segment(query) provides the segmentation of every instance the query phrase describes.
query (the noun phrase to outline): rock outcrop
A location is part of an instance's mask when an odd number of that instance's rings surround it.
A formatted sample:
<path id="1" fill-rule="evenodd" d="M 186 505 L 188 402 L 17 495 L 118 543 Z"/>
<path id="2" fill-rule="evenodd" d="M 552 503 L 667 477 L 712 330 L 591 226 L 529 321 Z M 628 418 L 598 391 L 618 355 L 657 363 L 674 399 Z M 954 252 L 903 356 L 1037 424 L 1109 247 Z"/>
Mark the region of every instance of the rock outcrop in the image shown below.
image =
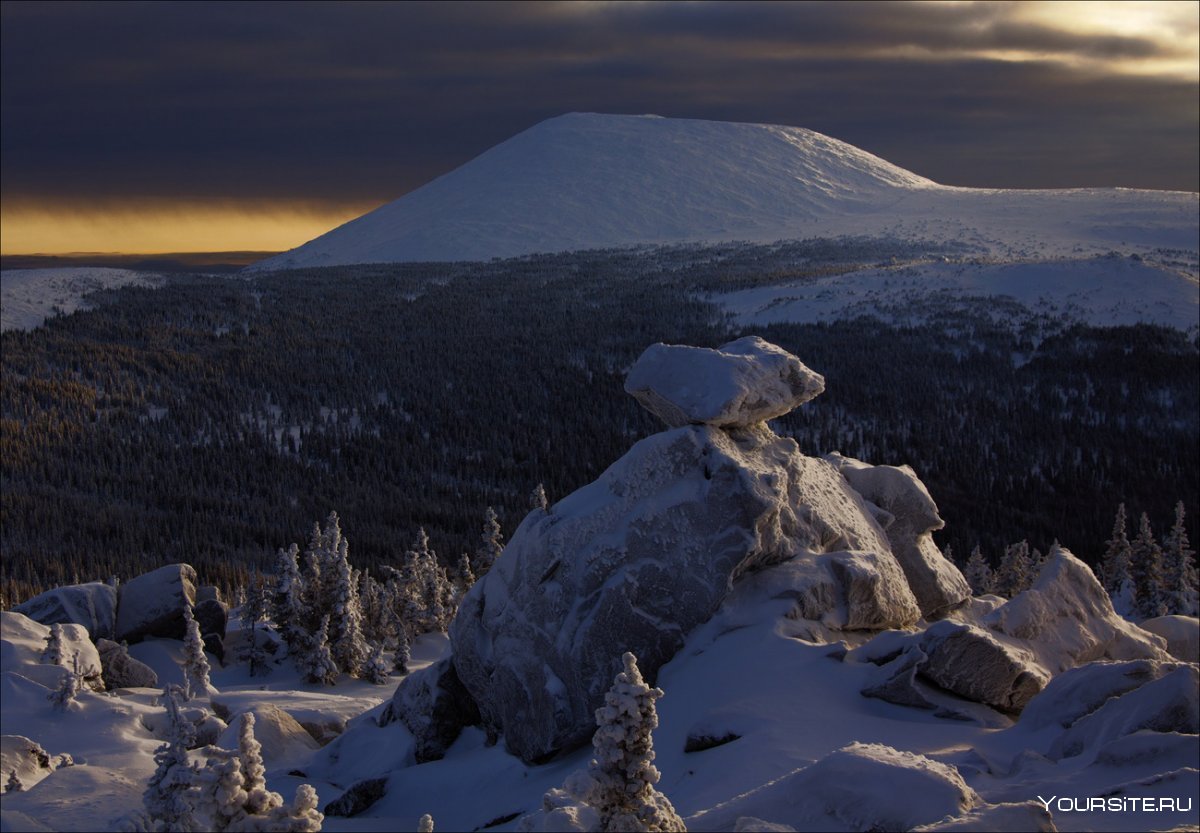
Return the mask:
<path id="1" fill-rule="evenodd" d="M 103 675 L 106 686 L 109 690 L 124 688 L 154 688 L 158 686 L 158 678 L 156 672 L 146 664 L 132 657 L 123 645 L 106 639 L 101 639 L 96 643 L 103 670 Z"/>
<path id="2" fill-rule="evenodd" d="M 415 760 L 419 763 L 441 758 L 465 726 L 479 723 L 480 715 L 476 702 L 466 690 L 458 678 L 454 664 L 448 657 L 404 678 L 379 718 L 379 725 L 384 726 L 397 721 L 409 729 L 413 736 Z"/>
<path id="3" fill-rule="evenodd" d="M 983 622 L 991 629 L 1019 640 L 1028 646 L 1042 665 L 1052 674 L 1099 659 L 1120 660 L 1148 659 L 1171 660 L 1164 640 L 1126 621 L 1114 611 L 1110 598 L 1088 566 L 1065 549 L 1057 547 L 1051 551 L 1033 586 L 986 616 Z"/>
<path id="4" fill-rule="evenodd" d="M 84 584 L 65 586 L 46 591 L 13 608 L 13 609 L 44 625 L 61 624 L 81 624 L 92 639 L 112 637 L 116 625 L 117 591 L 112 585 L 99 582 L 91 582 Z"/>
<path id="5" fill-rule="evenodd" d="M 496 566 L 468 593 L 450 630 L 453 668 L 488 733 L 503 735 L 507 749 L 528 761 L 539 761 L 586 742 L 594 730 L 594 714 L 625 650 L 634 652 L 648 680 L 679 650 L 688 634 L 713 615 L 737 580 L 763 568 L 782 564 L 779 593 L 795 599 L 797 615 L 840 630 L 907 627 L 923 616 L 905 569 L 876 517 L 895 518 L 864 499 L 833 462 L 804 456 L 792 439 L 779 437 L 764 423 L 821 393 L 824 380 L 787 352 L 758 338 L 743 338 L 716 350 L 656 345 L 648 349 L 629 374 L 626 389 L 671 428 L 641 441 L 593 482 L 546 510 L 536 509 L 522 522 Z M 895 508 L 905 517 L 895 539 L 907 546 L 931 614 L 963 601 L 960 576 L 927 539 L 941 521 L 915 475 L 906 472 Z M 391 713 L 411 727 L 425 753 L 437 754 L 457 730 L 441 719 L 421 724 L 444 672 L 430 672 L 400 686 Z M 924 493 L 927 505 L 912 498 Z"/>
<path id="6" fill-rule="evenodd" d="M 826 458 L 835 465 L 854 490 L 887 514 L 876 513 L 877 520 L 881 518 L 893 554 L 899 562 L 924 617 L 932 620 L 945 614 L 971 597 L 971 590 L 965 578 L 956 566 L 942 555 L 932 540 L 932 533 L 945 525 L 932 498 L 911 467 L 875 466 L 834 453 Z"/>
<path id="7" fill-rule="evenodd" d="M 185 634 L 184 607 L 195 605 L 197 576 L 193 568 L 186 564 L 172 564 L 137 577 L 121 585 L 117 612 L 115 640 L 136 643 L 150 636 L 183 640 Z"/>

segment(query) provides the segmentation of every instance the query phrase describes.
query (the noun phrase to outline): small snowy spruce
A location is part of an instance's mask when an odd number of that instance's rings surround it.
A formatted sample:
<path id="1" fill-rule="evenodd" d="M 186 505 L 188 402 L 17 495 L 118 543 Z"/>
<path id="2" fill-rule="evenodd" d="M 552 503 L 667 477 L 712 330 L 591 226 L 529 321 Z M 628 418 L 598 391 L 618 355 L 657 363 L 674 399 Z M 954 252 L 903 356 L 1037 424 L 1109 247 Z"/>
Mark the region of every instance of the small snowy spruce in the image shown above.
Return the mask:
<path id="1" fill-rule="evenodd" d="M 55 709 L 64 711 L 68 710 L 78 694 L 81 687 L 82 677 L 80 670 L 78 656 L 74 656 L 71 666 L 63 676 L 57 689 L 49 694 L 48 697 Z"/>
<path id="2" fill-rule="evenodd" d="M 1163 555 L 1162 550 L 1153 534 L 1148 516 L 1145 512 L 1140 517 L 1138 536 L 1131 542 L 1130 571 L 1133 579 L 1135 602 L 1133 611 L 1136 618 L 1144 619 L 1153 618 L 1164 615 L 1168 612 L 1169 604 L 1163 573 Z"/>
<path id="3" fill-rule="evenodd" d="M 255 575 L 251 579 L 247 592 L 245 604 L 241 607 L 241 619 L 243 632 L 248 634 L 244 643 L 242 654 L 239 658 L 248 665 L 250 677 L 265 675 L 270 671 L 269 658 L 264 645 L 258 637 L 259 625 L 266 617 L 269 611 L 269 600 L 266 586 L 261 576 Z"/>
<path id="4" fill-rule="evenodd" d="M 195 742 L 194 726 L 182 716 L 179 705 L 184 693 L 180 687 L 171 685 L 164 688 L 161 700 L 168 716 L 166 741 L 155 751 L 154 759 L 157 766 L 143 794 L 143 805 L 149 829 L 157 831 L 192 831 L 201 830 L 193 815 L 193 794 L 199 770 L 190 762 L 187 749 Z"/>
<path id="5" fill-rule="evenodd" d="M 63 649 L 62 634 L 62 628 L 61 624 L 54 624 L 50 626 L 50 631 L 46 638 L 46 645 L 41 656 L 41 662 L 46 663 L 60 665 L 66 665 Z"/>
<path id="6" fill-rule="evenodd" d="M 972 551 L 963 568 L 963 573 L 969 584 L 974 595 L 978 596 L 988 594 L 993 592 L 994 577 L 992 569 L 981 552 L 981 548 L 977 545 Z"/>
<path id="7" fill-rule="evenodd" d="M 540 509 L 547 512 L 549 508 L 547 495 L 543 484 L 539 482 L 530 495 L 530 509 Z"/>
<path id="8" fill-rule="evenodd" d="M 384 659 L 382 646 L 377 644 L 374 648 L 363 668 L 363 678 L 372 684 L 379 685 L 385 684 L 388 680 L 390 670 L 387 663 Z"/>
<path id="9" fill-rule="evenodd" d="M 1133 586 L 1130 571 L 1131 548 L 1127 535 L 1127 518 L 1125 504 L 1120 502 L 1117 509 L 1111 538 L 1106 543 L 1106 550 L 1101 559 L 1099 579 L 1114 601 L 1125 590 Z M 1126 613 L 1129 611 L 1121 611 L 1118 607 L 1118 612 Z"/>
<path id="10" fill-rule="evenodd" d="M 5 793 L 8 794 L 19 792 L 23 790 L 23 785 L 16 773 L 15 768 L 10 768 L 9 775 L 5 785 Z"/>
<path id="11" fill-rule="evenodd" d="M 1034 576 L 1028 541 L 1022 541 L 1007 547 L 995 573 L 993 591 L 998 595 L 1011 599 L 1031 586 Z"/>
<path id="12" fill-rule="evenodd" d="M 203 642 L 198 624 L 193 615 L 191 605 L 185 605 L 184 610 L 186 625 L 186 634 L 184 642 L 183 672 L 184 680 L 184 694 L 186 700 L 210 695 L 212 689 L 210 678 L 210 666 L 205 655 Z"/>
<path id="13" fill-rule="evenodd" d="M 643 680 L 634 655 L 626 651 L 622 658 L 623 668 L 605 696 L 605 704 L 596 711 L 597 730 L 593 737 L 594 756 L 586 772 L 578 771 L 567 778 L 563 788 L 551 790 L 544 795 L 542 811 L 522 819 L 517 830 L 658 831 L 686 831 L 685 826 L 668 799 L 654 787 L 661 777 L 655 766 L 652 733 L 658 724 L 655 701 L 664 694 L 661 689 L 650 687 Z"/>
<path id="14" fill-rule="evenodd" d="M 278 554 L 274 589 L 270 601 L 270 617 L 290 651 L 295 652 L 300 648 L 303 642 L 303 585 L 298 564 L 299 548 L 295 543 L 286 550 L 280 549 Z"/>
<path id="15" fill-rule="evenodd" d="M 406 630 L 402 627 L 398 633 L 396 647 L 393 660 L 393 670 L 403 674 L 409 674 L 409 669 L 408 665 L 411 661 L 411 655 L 410 640 Z"/>
<path id="16" fill-rule="evenodd" d="M 334 660 L 330 649 L 328 637 L 329 627 L 329 618 L 327 614 L 322 620 L 319 630 L 313 640 L 310 648 L 297 664 L 308 682 L 329 685 L 333 685 L 338 675 L 338 668 Z"/>
<path id="17" fill-rule="evenodd" d="M 434 820 L 430 814 L 423 814 L 418 822 L 417 833 L 434 833 Z"/>
<path id="18" fill-rule="evenodd" d="M 1200 579 L 1195 562 L 1195 553 L 1190 546 L 1184 521 L 1185 515 L 1183 502 L 1179 501 L 1175 508 L 1175 519 L 1172 528 L 1163 542 L 1163 559 L 1164 579 L 1168 594 L 1171 613 L 1187 616 L 1197 616 L 1200 611 Z"/>
<path id="19" fill-rule="evenodd" d="M 355 677 L 362 677 L 370 650 L 363 636 L 362 610 L 359 600 L 358 589 L 348 557 L 348 542 L 342 537 L 338 543 L 336 555 L 332 562 L 331 608 L 329 622 L 329 640 L 332 657 L 339 670 Z"/>
<path id="20" fill-rule="evenodd" d="M 497 514 L 490 505 L 486 510 L 482 536 L 482 545 L 477 552 L 473 563 L 476 577 L 481 578 L 486 575 L 503 552 L 503 538 Z M 540 500 L 541 508 L 545 508 L 545 496 L 543 488 Z"/>

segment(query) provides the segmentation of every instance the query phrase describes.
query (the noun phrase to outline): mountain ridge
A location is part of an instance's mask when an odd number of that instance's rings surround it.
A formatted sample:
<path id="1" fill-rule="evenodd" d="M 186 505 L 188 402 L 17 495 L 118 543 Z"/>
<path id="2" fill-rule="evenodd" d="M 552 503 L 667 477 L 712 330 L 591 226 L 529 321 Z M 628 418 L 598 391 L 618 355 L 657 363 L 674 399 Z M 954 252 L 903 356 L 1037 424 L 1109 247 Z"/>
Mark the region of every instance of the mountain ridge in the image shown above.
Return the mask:
<path id="1" fill-rule="evenodd" d="M 1099 251 L 1120 241 L 1122 230 L 1134 225 L 1152 230 L 1147 246 L 1187 243 L 1195 222 L 1196 195 L 1123 189 L 1074 189 L 1062 191 L 1011 191 L 944 186 L 846 143 L 805 128 L 657 117 L 572 113 L 541 122 L 427 184 L 290 251 L 252 265 L 251 271 L 382 262 L 480 260 L 548 252 L 693 242 L 764 241 L 859 234 L 947 240 L 973 235 L 1005 253 L 1041 242 L 1065 252 L 1080 244 Z"/>

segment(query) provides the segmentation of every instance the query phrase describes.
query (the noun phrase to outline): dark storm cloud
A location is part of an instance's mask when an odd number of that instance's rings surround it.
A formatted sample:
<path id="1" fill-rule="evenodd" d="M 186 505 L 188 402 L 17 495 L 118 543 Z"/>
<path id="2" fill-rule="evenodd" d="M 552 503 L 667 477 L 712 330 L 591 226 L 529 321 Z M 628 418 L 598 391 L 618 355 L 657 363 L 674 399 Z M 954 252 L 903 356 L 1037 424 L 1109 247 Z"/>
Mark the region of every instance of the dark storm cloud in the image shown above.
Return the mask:
<path id="1" fill-rule="evenodd" d="M 1196 82 L 1103 72 L 1105 61 L 1173 57 L 1176 46 L 1140 36 L 1089 36 L 1017 20 L 1006 5 L 888 3 L 471 4 L 7 3 L 3 7 L 0 143 L 5 198 L 178 197 L 381 200 L 397 196 L 546 117 L 577 110 L 773 122 L 809 127 L 842 138 L 934 179 L 954 184 L 1012 186 L 1117 185 L 1198 190 Z M 986 58 L 986 51 L 1019 52 L 1037 59 L 1011 63 Z"/>

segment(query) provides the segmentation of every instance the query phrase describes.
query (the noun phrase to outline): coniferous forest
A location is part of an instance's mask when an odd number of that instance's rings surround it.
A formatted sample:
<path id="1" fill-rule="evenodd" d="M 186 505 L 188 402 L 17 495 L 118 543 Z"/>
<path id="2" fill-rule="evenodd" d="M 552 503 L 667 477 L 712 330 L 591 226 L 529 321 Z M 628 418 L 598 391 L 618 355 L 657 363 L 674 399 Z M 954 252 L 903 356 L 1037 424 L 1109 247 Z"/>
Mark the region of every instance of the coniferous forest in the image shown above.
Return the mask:
<path id="1" fill-rule="evenodd" d="M 735 335 L 713 293 L 832 274 L 880 262 L 962 254 L 908 243 L 842 240 L 767 246 L 737 245 L 575 253 L 472 264 L 405 264 L 333 268 L 230 277 L 174 275 L 160 289 L 126 287 L 92 296 L 93 310 L 53 319 L 35 331 L 3 333 L 0 538 L 6 605 L 58 584 L 133 575 L 165 563 L 187 561 L 209 582 L 228 587 L 244 583 L 247 569 L 273 566 L 278 548 L 305 540 L 313 520 L 337 510 L 360 568 L 397 563 L 423 527 L 446 562 L 478 549 L 487 506 L 495 507 L 507 538 L 525 515 L 531 490 L 542 483 L 552 502 L 590 481 L 656 425 L 622 389 L 625 369 L 655 340 L 715 347 Z M 1200 357 L 1195 336 L 1156 326 L 1094 328 L 990 300 L 928 309 L 906 326 L 871 318 L 815 324 L 778 324 L 750 330 L 794 353 L 826 377 L 826 393 L 776 424 L 810 455 L 837 451 L 878 464 L 911 464 L 930 489 L 948 525 L 936 538 L 961 557 L 977 545 L 994 564 L 1015 540 L 1045 549 L 1056 539 L 1090 562 L 1100 558 L 1119 502 L 1166 532 L 1177 500 L 1183 500 L 1193 541 L 1200 496 Z"/>

